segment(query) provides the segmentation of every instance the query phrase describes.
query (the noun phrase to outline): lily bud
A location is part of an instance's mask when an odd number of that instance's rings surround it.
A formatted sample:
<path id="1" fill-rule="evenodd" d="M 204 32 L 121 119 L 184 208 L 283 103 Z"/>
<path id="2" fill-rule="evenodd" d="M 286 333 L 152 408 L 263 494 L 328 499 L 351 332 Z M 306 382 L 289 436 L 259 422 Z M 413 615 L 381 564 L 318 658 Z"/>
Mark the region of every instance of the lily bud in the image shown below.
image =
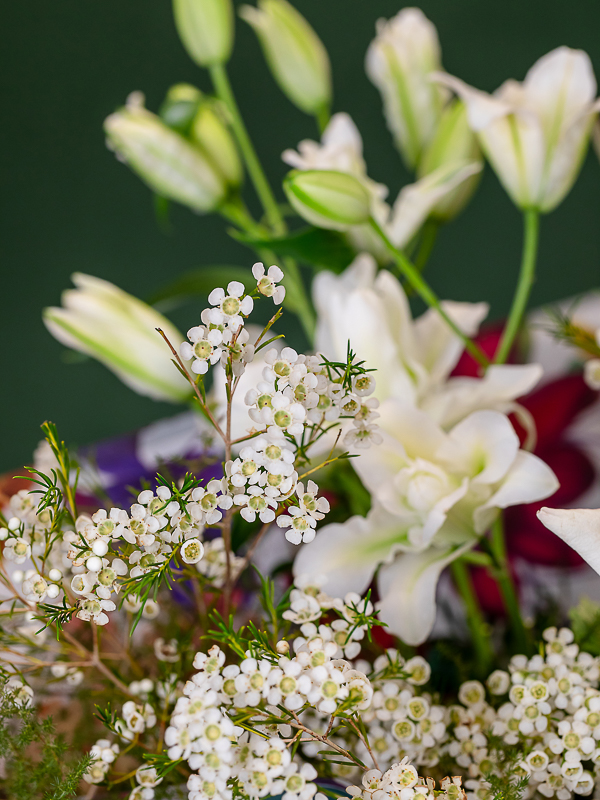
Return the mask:
<path id="1" fill-rule="evenodd" d="M 434 135 L 447 94 L 442 86 L 431 81 L 431 74 L 441 68 L 441 52 L 436 28 L 418 8 L 404 8 L 391 20 L 379 20 L 376 27 L 377 35 L 369 47 L 366 58 L 367 75 L 381 93 L 387 122 L 400 152 L 409 168 L 415 169 L 423 151 Z"/>
<path id="2" fill-rule="evenodd" d="M 355 225 L 360 225 L 367 222 L 370 216 L 370 200 L 369 193 L 358 179 L 347 173 L 324 170 L 295 171 L 289 173 L 284 180 L 283 187 L 289 202 L 297 213 L 310 223 L 318 227 L 339 230 L 345 230 Z"/>
<path id="3" fill-rule="evenodd" d="M 233 44 L 233 8 L 231 0 L 173 0 L 173 9 L 177 31 L 190 57 L 203 68 L 225 63 L 230 57 Z"/>
<path id="4" fill-rule="evenodd" d="M 187 401 L 191 394 L 189 384 L 172 363 L 170 350 L 155 328 L 161 328 L 176 349 L 184 338 L 169 321 L 151 307 L 107 281 L 76 272 L 71 278 L 78 289 L 65 291 L 62 296 L 63 307 L 46 308 L 43 313 L 43 320 L 50 333 L 64 345 L 97 359 L 112 371 L 128 386 L 138 393 L 157 400 L 178 403 Z"/>
<path id="5" fill-rule="evenodd" d="M 256 31 L 273 76 L 286 96 L 299 108 L 306 113 L 315 115 L 330 106 L 332 95 L 330 62 L 325 47 L 315 32 L 302 15 L 285 0 L 259 0 L 259 8 L 245 5 L 241 7 L 240 14 Z"/>
<path id="6" fill-rule="evenodd" d="M 188 84 L 178 84 L 170 88 L 159 115 L 169 126 L 185 136 L 196 145 L 211 164 L 223 176 L 229 187 L 237 188 L 241 184 L 243 177 L 243 169 L 234 140 L 229 131 L 224 120 L 225 111 L 219 102 L 205 95 L 195 87 Z"/>
<path id="7" fill-rule="evenodd" d="M 436 79 L 454 90 L 466 104 L 470 128 L 474 131 L 485 154 L 501 182 L 515 204 L 521 208 L 547 212 L 556 207 L 570 190 L 577 177 L 589 142 L 590 134 L 599 106 L 599 101 L 595 99 L 597 85 L 590 59 L 585 52 L 560 46 L 539 59 L 528 72 L 522 84 L 509 79 L 492 95 L 476 89 L 449 75 L 439 74 Z"/>
<path id="8" fill-rule="evenodd" d="M 426 177 L 440 168 L 462 164 L 483 164 L 481 152 L 475 136 L 469 127 L 466 108 L 460 100 L 454 100 L 444 109 L 434 136 L 423 152 L 417 172 L 419 178 Z M 457 215 L 469 201 L 479 182 L 481 175 L 481 169 L 465 180 L 434 206 L 429 215 L 441 221 L 448 221 Z"/>
<path id="9" fill-rule="evenodd" d="M 217 208 L 223 200 L 227 192 L 227 186 L 221 173 L 197 147 L 166 125 L 161 120 L 138 103 L 130 102 L 126 107 L 114 113 L 107 118 L 104 125 L 109 147 L 115 150 L 119 158 L 127 163 L 153 191 L 162 196 L 181 203 L 199 212 L 209 212 Z"/>

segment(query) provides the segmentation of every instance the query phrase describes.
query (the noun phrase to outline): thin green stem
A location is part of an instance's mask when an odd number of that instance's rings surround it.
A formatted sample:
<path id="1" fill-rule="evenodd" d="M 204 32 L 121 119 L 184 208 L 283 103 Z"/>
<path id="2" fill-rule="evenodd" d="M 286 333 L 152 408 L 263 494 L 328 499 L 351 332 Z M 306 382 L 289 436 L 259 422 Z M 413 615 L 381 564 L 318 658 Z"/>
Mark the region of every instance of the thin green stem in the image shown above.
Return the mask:
<path id="1" fill-rule="evenodd" d="M 380 238 L 392 256 L 400 271 L 412 287 L 430 307 L 434 308 L 463 342 L 466 349 L 475 359 L 478 363 L 484 367 L 488 366 L 489 362 L 484 352 L 468 337 L 463 332 L 444 310 L 437 296 L 422 277 L 417 269 L 401 250 L 397 249 L 389 239 L 385 232 L 372 217 L 368 222 Z"/>
<path id="2" fill-rule="evenodd" d="M 283 216 L 254 148 L 237 105 L 224 65 L 215 65 L 210 70 L 211 78 L 217 95 L 229 111 L 231 127 L 243 158 L 251 180 L 264 210 L 266 220 L 274 236 L 284 235 L 287 229 Z M 312 341 L 315 325 L 315 316 L 297 264 L 293 259 L 286 259 L 284 263 L 285 268 L 286 306 L 296 313 L 310 341 Z M 225 215 L 245 230 L 256 234 L 256 225 L 250 216 L 246 219 L 238 203 L 235 207 L 226 206 L 224 210 Z"/>
<path id="3" fill-rule="evenodd" d="M 437 237 L 440 223 L 434 219 L 428 219 L 423 225 L 420 244 L 414 264 L 419 273 L 423 272 L 428 262 L 434 247 Z"/>
<path id="4" fill-rule="evenodd" d="M 493 661 L 493 653 L 491 647 L 488 626 L 484 618 L 475 593 L 466 563 L 460 558 L 451 563 L 451 569 L 456 587 L 461 596 L 466 610 L 467 620 L 472 635 L 475 652 L 477 671 L 481 677 L 486 676 Z"/>
<path id="5" fill-rule="evenodd" d="M 251 179 L 264 210 L 268 223 L 276 235 L 282 235 L 285 231 L 285 224 L 276 199 L 268 182 L 246 128 L 233 93 L 225 67 L 219 64 L 210 68 L 210 74 L 217 95 L 229 111 L 231 127 L 245 162 Z"/>
<path id="6" fill-rule="evenodd" d="M 519 653 L 529 654 L 531 650 L 531 640 L 522 618 L 517 592 L 513 581 L 507 556 L 504 532 L 503 516 L 499 516 L 493 526 L 489 543 L 489 549 L 496 565 L 490 571 L 497 582 L 508 614 L 514 639 L 514 643 Z"/>
<path id="7" fill-rule="evenodd" d="M 326 128 L 330 120 L 330 111 L 328 105 L 324 105 L 319 108 L 315 114 L 315 118 L 317 122 L 319 133 L 322 134 Z"/>
<path id="8" fill-rule="evenodd" d="M 535 270 L 537 257 L 539 236 L 539 212 L 533 209 L 529 209 L 524 212 L 524 234 L 521 265 L 519 277 L 511 308 L 494 362 L 501 364 L 506 361 L 518 332 L 526 309 L 529 297 L 535 278 Z"/>

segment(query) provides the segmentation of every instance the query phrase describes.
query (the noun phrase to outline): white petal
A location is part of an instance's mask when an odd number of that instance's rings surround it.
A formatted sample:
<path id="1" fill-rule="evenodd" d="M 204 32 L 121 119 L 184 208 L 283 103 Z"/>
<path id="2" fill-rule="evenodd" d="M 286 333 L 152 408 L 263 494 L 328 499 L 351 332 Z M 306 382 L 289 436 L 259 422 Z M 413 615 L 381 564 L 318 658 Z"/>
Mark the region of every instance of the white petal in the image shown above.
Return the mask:
<path id="1" fill-rule="evenodd" d="M 264 264 L 261 262 L 256 262 L 252 267 L 252 272 L 253 276 L 257 281 L 264 276 L 265 272 Z"/>
<path id="2" fill-rule="evenodd" d="M 483 167 L 481 162 L 463 160 L 443 165 L 415 183 L 404 187 L 400 192 L 394 204 L 391 218 L 386 231 L 389 237 L 397 247 L 402 248 L 411 240 L 421 227 L 434 207 L 442 200 L 467 179 L 481 171 Z"/>
<path id="3" fill-rule="evenodd" d="M 376 523 L 377 516 L 370 512 L 369 519 L 356 516 L 341 524 L 335 523 L 322 527 L 314 541 L 301 547 L 294 563 L 294 575 L 323 575 L 327 578 L 323 588 L 333 597 L 344 597 L 349 591 L 363 592 L 368 586 L 378 565 L 389 557 L 396 543 L 397 532 Z"/>
<path id="4" fill-rule="evenodd" d="M 380 619 L 388 625 L 390 632 L 395 633 L 408 644 L 415 646 L 425 641 L 433 628 L 436 614 L 436 589 L 440 574 L 446 566 L 473 546 L 474 542 L 458 548 L 443 549 L 429 548 L 422 553 L 405 553 L 398 555 L 393 563 L 382 567 L 379 573 L 378 582 L 381 600 L 378 605 Z"/>
<path id="5" fill-rule="evenodd" d="M 476 483 L 496 483 L 504 477 L 513 463 L 519 449 L 519 440 L 509 420 L 505 415 L 495 411 L 480 410 L 471 414 L 453 428 L 446 443 L 438 451 L 439 457 L 447 463 L 450 468 L 454 466 L 456 471 L 466 472 Z"/>
<path id="6" fill-rule="evenodd" d="M 428 372 L 430 384 L 444 381 L 455 366 L 464 348 L 464 344 L 435 309 L 430 309 L 418 318 L 414 323 L 415 356 Z M 465 335 L 472 337 L 478 332 L 480 324 L 490 311 L 487 303 L 462 303 L 450 301 L 443 301 L 442 306 L 446 313 Z"/>
<path id="7" fill-rule="evenodd" d="M 220 303 L 224 299 L 225 295 L 225 291 L 221 286 L 212 290 L 208 297 L 208 300 L 211 305 L 216 305 Z"/>
<path id="8" fill-rule="evenodd" d="M 534 502 L 553 495 L 559 487 L 559 483 L 553 471 L 538 457 L 525 451 L 520 450 L 513 464 L 505 478 L 496 492 L 485 504 L 475 511 L 474 518 L 478 532 L 482 532 L 478 517 L 484 514 L 486 509 L 505 508 L 515 505 Z"/>
<path id="9" fill-rule="evenodd" d="M 541 522 L 575 550 L 600 575 L 600 510 L 594 509 L 560 509 L 542 508 L 537 515 Z"/>

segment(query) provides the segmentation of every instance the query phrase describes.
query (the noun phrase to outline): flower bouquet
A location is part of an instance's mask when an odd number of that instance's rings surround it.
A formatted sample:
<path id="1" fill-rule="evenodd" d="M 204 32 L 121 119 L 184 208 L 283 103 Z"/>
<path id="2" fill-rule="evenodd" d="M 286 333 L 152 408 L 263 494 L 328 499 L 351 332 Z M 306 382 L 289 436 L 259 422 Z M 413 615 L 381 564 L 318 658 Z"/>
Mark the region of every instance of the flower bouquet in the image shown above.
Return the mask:
<path id="1" fill-rule="evenodd" d="M 347 113 L 331 114 L 332 94 L 328 54 L 312 27 L 287 0 L 265 0 L 238 10 L 256 33 L 275 81 L 291 102 L 316 119 L 321 141 L 304 141 L 282 154 L 289 171 L 279 199 L 264 175 L 225 69 L 234 47 L 231 0 L 174 0 L 174 20 L 185 49 L 212 80 L 214 96 L 185 83 L 171 87 L 157 115 L 146 108 L 139 91 L 104 122 L 108 145 L 149 187 L 163 211 L 173 201 L 226 220 L 230 234 L 255 253 L 248 266 L 195 271 L 164 287 L 160 300 L 197 295 L 193 325 L 184 337 L 158 310 L 99 278 L 76 273 L 60 307 L 45 310 L 45 325 L 61 343 L 98 359 L 138 394 L 187 406 L 188 410 L 125 438 L 71 451 L 50 421 L 26 475 L 13 482 L 0 518 L 1 664 L 0 789 L 10 800 L 97 798 L 220 800 L 360 798 L 367 800 L 509 800 L 600 795 L 600 607 L 588 595 L 598 594 L 600 510 L 572 507 L 600 505 L 596 480 L 600 369 L 600 304 L 594 295 L 528 314 L 528 299 L 535 275 L 540 217 L 559 205 L 576 180 L 599 110 L 592 64 L 585 53 L 561 46 L 535 63 L 522 83 L 508 81 L 491 96 L 443 72 L 436 27 L 415 7 L 380 22 L 366 57 L 366 73 L 382 94 L 386 122 L 399 152 L 416 179 L 389 205 L 387 187 L 368 178 L 360 134 Z M 425 269 L 439 230 L 463 209 L 476 189 L 485 157 L 524 218 L 523 256 L 507 321 L 486 326 L 487 304 L 439 300 Z M 242 190 L 245 175 L 263 210 L 251 213 Z M 282 342 L 285 326 L 305 352 Z"/>

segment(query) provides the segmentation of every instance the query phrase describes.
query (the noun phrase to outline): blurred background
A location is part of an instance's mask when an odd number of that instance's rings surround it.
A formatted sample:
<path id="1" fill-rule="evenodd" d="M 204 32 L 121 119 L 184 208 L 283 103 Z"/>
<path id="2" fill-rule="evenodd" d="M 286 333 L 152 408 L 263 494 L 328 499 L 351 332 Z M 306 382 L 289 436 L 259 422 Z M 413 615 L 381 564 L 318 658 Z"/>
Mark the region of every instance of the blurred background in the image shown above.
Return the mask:
<path id="1" fill-rule="evenodd" d="M 3 106 L 2 145 L 0 149 L 2 284 L 1 336 L 2 440 L 0 471 L 17 468 L 30 460 L 44 419 L 52 419 L 69 445 L 79 445 L 135 429 L 179 409 L 136 396 L 104 367 L 65 350 L 48 334 L 40 319 L 43 306 L 58 304 L 74 270 L 99 276 L 144 299 L 186 270 L 204 265 L 227 264 L 250 266 L 253 254 L 229 238 L 219 217 L 198 217 L 182 207 L 171 207 L 169 232 L 157 223 L 150 191 L 105 148 L 101 122 L 134 90 L 144 90 L 149 108 L 156 111 L 170 85 L 184 80 L 209 92 L 208 76 L 190 61 L 176 36 L 169 0 L 23 0 L 3 5 L 0 57 Z M 600 3 L 590 0 L 484 0 L 424 0 L 418 4 L 439 30 L 446 70 L 489 92 L 509 77 L 521 80 L 536 59 L 561 43 L 587 51 L 600 75 Z M 520 258 L 522 220 L 488 167 L 480 187 L 460 218 L 443 230 L 428 268 L 429 280 L 443 298 L 491 301 L 492 318 L 507 313 Z M 392 17 L 403 5 L 394 0 L 293 0 L 324 41 L 333 63 L 334 111 L 349 111 L 363 134 L 369 176 L 388 185 L 392 199 L 408 179 L 384 122 L 378 93 L 365 76 L 362 62 L 378 16 Z M 600 285 L 600 164 L 592 151 L 574 188 L 556 212 L 543 218 L 538 277 L 531 304 L 538 305 Z M 313 121 L 292 106 L 273 83 L 252 30 L 238 20 L 236 48 L 229 69 L 239 103 L 264 167 L 276 187 L 287 170 L 279 154 L 305 138 L 318 138 Z M 182 331 L 199 322 L 200 301 L 168 313 Z M 301 342 L 295 319 L 288 315 L 284 329 L 292 341 Z M 252 191 L 246 187 L 248 204 L 257 211 Z"/>

